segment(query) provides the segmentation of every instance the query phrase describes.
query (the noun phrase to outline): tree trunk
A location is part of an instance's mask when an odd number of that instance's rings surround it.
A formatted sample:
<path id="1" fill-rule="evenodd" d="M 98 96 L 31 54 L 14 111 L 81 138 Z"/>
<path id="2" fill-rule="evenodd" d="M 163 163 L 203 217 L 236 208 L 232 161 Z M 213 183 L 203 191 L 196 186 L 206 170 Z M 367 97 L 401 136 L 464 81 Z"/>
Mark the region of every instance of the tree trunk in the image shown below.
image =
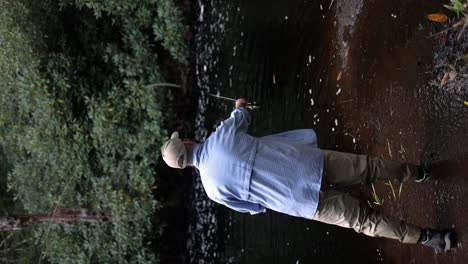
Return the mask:
<path id="1" fill-rule="evenodd" d="M 112 222 L 112 215 L 110 210 L 98 210 L 87 208 L 65 208 L 57 207 L 50 212 L 38 213 L 16 213 L 12 216 L 4 217 L 0 217 L 0 231 L 10 231 L 17 230 L 29 227 L 35 224 L 46 222 L 54 222 L 60 224 L 71 224 L 80 222 L 95 223 L 108 223 Z"/>

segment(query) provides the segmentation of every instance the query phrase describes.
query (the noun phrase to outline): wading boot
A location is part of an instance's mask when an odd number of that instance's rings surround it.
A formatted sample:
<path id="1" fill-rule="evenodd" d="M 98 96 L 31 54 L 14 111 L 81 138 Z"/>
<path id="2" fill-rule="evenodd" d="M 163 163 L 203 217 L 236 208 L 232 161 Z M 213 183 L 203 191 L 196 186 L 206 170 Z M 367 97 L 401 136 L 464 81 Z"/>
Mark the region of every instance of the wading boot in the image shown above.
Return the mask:
<path id="1" fill-rule="evenodd" d="M 439 231 L 430 229 L 426 229 L 422 231 L 420 240 L 422 245 L 430 247 L 437 253 L 447 252 L 455 246 L 455 235 L 453 231 Z"/>

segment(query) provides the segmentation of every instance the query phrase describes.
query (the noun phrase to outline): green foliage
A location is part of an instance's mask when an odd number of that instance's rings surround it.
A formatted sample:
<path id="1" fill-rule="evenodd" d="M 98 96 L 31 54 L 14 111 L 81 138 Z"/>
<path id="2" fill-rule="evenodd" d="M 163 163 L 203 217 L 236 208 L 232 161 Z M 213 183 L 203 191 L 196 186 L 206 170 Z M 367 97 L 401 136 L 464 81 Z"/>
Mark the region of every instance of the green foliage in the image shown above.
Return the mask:
<path id="1" fill-rule="evenodd" d="M 37 248 L 34 244 L 34 238 L 31 230 L 29 229 L 10 232 L 0 232 L 0 256 L 2 263 L 23 263 L 27 264 L 36 262 L 39 257 L 40 253 Z"/>
<path id="2" fill-rule="evenodd" d="M 61 226 L 47 223 L 32 229 L 41 258 L 53 263 L 153 263 L 156 255 L 146 247 L 144 234 L 151 228 L 151 214 L 159 205 L 152 195 L 151 186 L 154 179 L 154 164 L 159 148 L 166 136 L 161 126 L 163 119 L 161 108 L 165 98 L 163 92 L 146 84 L 163 81 L 154 40 L 158 41 L 180 62 L 186 62 L 185 26 L 181 22 L 181 13 L 171 0 L 149 0 L 141 1 L 119 0 L 107 1 L 85 0 L 50 0 L 40 1 L 0 1 L 0 147 L 7 156 L 7 162 L 12 165 L 8 178 L 8 187 L 24 210 L 32 212 L 49 211 L 55 203 L 65 207 L 88 207 L 112 210 L 115 220 L 114 224 Z"/>
<path id="3" fill-rule="evenodd" d="M 460 28 L 460 33 L 459 31 L 458 39 L 460 39 L 462 34 L 468 26 L 468 0 L 450 0 L 450 4 L 448 5 L 443 5 L 450 10 L 454 11 L 459 19 L 456 23 L 453 24 L 451 28 L 448 29 Z"/>
<path id="4" fill-rule="evenodd" d="M 140 1 L 122 0 L 109 0 L 105 1 L 89 0 L 61 0 L 62 6 L 74 5 L 80 8 L 90 8 L 98 19 L 104 15 L 110 15 L 112 19 L 113 23 L 121 25 L 126 29 L 126 39 L 130 41 L 130 46 L 136 47 L 140 43 L 134 40 L 142 39 L 138 37 L 134 38 L 128 36 L 136 36 L 141 35 L 148 31 L 152 30 L 154 34 L 154 39 L 161 42 L 164 48 L 168 50 L 173 57 L 180 63 L 187 63 L 188 52 L 185 38 L 187 34 L 187 28 L 182 22 L 182 15 L 180 10 L 176 5 L 174 0 L 144 0 Z"/>
<path id="5" fill-rule="evenodd" d="M 173 1 L 166 1 L 158 0 L 157 10 L 159 19 L 155 20 L 153 24 L 153 30 L 155 34 L 157 40 L 162 41 L 164 47 L 176 58 L 182 63 L 186 63 L 187 50 L 186 42 L 180 41 L 179 36 L 186 34 L 187 29 L 185 25 L 181 21 L 181 12 L 175 5 Z"/>
<path id="6" fill-rule="evenodd" d="M 450 0 L 450 4 L 448 5 L 443 5 L 450 10 L 454 11 L 457 15 L 457 17 L 461 17 L 459 16 L 462 15 L 467 12 L 468 6 L 468 1 L 466 0 Z"/>

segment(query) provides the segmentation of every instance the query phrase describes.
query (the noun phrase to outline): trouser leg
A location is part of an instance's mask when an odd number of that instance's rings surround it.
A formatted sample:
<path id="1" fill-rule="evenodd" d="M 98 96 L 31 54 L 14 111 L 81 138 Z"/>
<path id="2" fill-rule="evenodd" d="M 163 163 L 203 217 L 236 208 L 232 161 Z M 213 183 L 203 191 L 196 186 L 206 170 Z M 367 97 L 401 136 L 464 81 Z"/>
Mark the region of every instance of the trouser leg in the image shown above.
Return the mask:
<path id="1" fill-rule="evenodd" d="M 369 184 L 373 182 L 377 179 L 384 180 L 397 179 L 401 181 L 405 181 L 411 176 L 416 177 L 418 173 L 417 167 L 414 165 L 392 161 L 366 155 L 359 155 L 348 153 L 326 150 L 322 150 L 324 155 L 324 168 L 323 177 L 326 182 L 330 184 L 344 185 L 361 184 L 365 183 Z"/>
<path id="2" fill-rule="evenodd" d="M 421 233 L 421 229 L 415 226 L 407 224 L 402 221 L 386 216 L 362 203 L 357 199 L 347 194 L 333 190 L 328 191 L 321 191 L 317 211 L 314 217 L 314 220 L 347 228 L 352 228 L 357 232 L 373 237 L 384 237 L 398 240 L 403 243 L 417 243 Z"/>

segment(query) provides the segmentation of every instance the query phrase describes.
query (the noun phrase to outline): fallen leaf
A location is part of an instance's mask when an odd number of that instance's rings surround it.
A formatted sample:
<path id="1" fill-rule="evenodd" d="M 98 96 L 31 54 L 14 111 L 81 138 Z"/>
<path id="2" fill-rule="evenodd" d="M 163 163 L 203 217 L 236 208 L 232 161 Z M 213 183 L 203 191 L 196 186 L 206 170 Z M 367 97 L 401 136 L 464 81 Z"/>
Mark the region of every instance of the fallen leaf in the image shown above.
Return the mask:
<path id="1" fill-rule="evenodd" d="M 338 75 L 336 80 L 339 81 L 341 80 L 342 76 L 342 71 L 340 71 Z"/>
<path id="2" fill-rule="evenodd" d="M 441 86 L 444 86 L 449 79 L 449 74 L 450 73 L 446 72 L 443 77 L 440 83 Z"/>
<path id="3" fill-rule="evenodd" d="M 464 101 L 464 105 L 468 106 L 468 101 Z"/>
<path id="4" fill-rule="evenodd" d="M 448 19 L 446 15 L 442 13 L 433 13 L 435 14 L 430 14 L 426 15 L 426 18 L 431 21 L 435 22 L 439 22 L 440 23 L 444 22 Z"/>
<path id="5" fill-rule="evenodd" d="M 450 81 L 454 80 L 456 78 L 457 74 L 457 72 L 452 70 L 452 71 L 449 72 L 449 77 Z"/>

